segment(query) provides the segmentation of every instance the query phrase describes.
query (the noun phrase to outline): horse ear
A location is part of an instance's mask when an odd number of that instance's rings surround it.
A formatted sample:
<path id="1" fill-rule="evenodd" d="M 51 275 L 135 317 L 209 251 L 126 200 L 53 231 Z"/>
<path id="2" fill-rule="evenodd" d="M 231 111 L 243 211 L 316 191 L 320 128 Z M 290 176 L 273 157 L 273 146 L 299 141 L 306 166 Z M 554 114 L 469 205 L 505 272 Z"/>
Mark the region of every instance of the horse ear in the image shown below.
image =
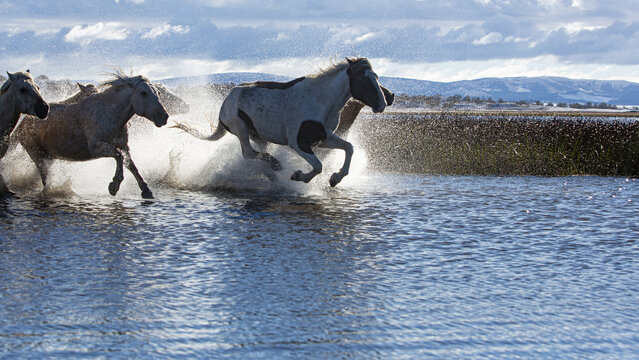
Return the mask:
<path id="1" fill-rule="evenodd" d="M 80 89 L 81 91 L 85 91 L 86 89 L 86 87 L 78 82 L 76 82 L 76 83 Z"/>
<path id="2" fill-rule="evenodd" d="M 353 58 L 346 57 L 347 62 L 351 65 L 355 63 L 355 59 Z"/>

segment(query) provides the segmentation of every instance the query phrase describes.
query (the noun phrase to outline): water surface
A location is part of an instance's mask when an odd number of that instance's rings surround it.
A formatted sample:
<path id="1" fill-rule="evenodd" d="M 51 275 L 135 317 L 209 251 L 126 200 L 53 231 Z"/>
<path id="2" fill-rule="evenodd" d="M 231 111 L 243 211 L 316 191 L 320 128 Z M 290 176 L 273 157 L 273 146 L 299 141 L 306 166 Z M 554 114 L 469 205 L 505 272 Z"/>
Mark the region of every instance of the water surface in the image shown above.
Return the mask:
<path id="1" fill-rule="evenodd" d="M 81 196 L 48 200 L 36 194 L 0 200 L 0 357 L 92 357 L 307 358 L 392 359 L 413 358 L 631 358 L 639 355 L 639 230 L 638 219 L 639 185 L 634 179 L 595 177 L 546 178 L 540 177 L 464 177 L 403 175 L 364 175 L 360 181 L 312 192 L 223 190 L 203 192 L 155 189 L 156 200 L 144 203 L 135 197 Z"/>

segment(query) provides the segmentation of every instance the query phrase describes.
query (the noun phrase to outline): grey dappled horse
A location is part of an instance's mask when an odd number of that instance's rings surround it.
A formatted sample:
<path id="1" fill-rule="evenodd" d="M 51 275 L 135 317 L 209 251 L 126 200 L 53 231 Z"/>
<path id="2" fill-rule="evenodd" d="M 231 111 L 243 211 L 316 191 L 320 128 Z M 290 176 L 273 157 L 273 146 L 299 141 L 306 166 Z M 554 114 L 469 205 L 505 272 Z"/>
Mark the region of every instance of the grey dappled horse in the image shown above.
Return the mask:
<path id="1" fill-rule="evenodd" d="M 48 170 L 52 159 L 61 159 L 75 161 L 83 161 L 112 156 L 116 161 L 116 172 L 108 188 L 111 195 L 116 195 L 123 180 L 123 166 L 126 166 L 135 178 L 141 190 L 143 198 L 153 198 L 152 193 L 131 159 L 128 144 L 127 123 L 135 113 L 150 120 L 158 127 L 165 125 L 169 116 L 160 102 L 155 88 L 144 76 L 128 76 L 118 71 L 112 79 L 102 84 L 106 89 L 75 104 L 52 104 L 48 117 L 44 121 L 28 115 L 15 130 L 15 135 L 36 165 L 46 191 Z"/>
<path id="2" fill-rule="evenodd" d="M 371 107 L 374 112 L 382 112 L 387 105 L 383 92 L 368 60 L 364 58 L 347 58 L 345 62 L 341 62 L 317 74 L 299 78 L 286 83 L 268 82 L 256 82 L 242 84 L 234 88 L 224 101 L 220 110 L 218 126 L 212 135 L 203 137 L 195 130 L 181 123 L 175 126 L 195 136 L 213 141 L 221 138 L 228 131 L 238 137 L 244 158 L 262 160 L 268 162 L 273 170 L 281 170 L 280 162 L 268 153 L 255 151 L 250 142 L 250 138 L 263 145 L 268 142 L 283 145 L 287 145 L 293 149 L 313 167 L 307 174 L 299 170 L 292 174 L 291 180 L 308 182 L 322 171 L 322 164 L 311 148 L 317 146 L 330 149 L 341 149 L 345 151 L 345 161 L 340 171 L 331 175 L 330 185 L 334 187 L 348 174 L 353 151 L 352 145 L 335 134 L 339 121 L 340 112 L 348 100 L 352 97 Z"/>
<path id="3" fill-rule="evenodd" d="M 28 114 L 36 116 L 40 118 L 45 118 L 49 111 L 49 106 L 39 92 L 39 88 L 35 83 L 28 70 L 25 72 L 8 73 L 8 78 L 0 89 L 0 159 L 4 157 L 9 145 L 9 136 L 18 122 L 21 114 Z M 1 175 L 0 176 L 0 195 L 9 192 Z"/>

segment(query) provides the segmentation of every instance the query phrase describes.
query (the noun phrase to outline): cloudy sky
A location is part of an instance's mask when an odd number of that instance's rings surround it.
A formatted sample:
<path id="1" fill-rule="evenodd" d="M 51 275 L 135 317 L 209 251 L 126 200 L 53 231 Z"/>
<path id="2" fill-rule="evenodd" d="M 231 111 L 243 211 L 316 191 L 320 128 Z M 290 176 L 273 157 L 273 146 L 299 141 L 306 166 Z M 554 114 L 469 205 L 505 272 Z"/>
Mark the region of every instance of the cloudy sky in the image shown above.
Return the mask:
<path id="1" fill-rule="evenodd" d="M 236 71 L 259 71 L 291 76 L 297 76 L 316 71 L 333 59 L 354 55 L 368 57 L 379 75 L 446 81 L 490 77 L 551 75 L 575 78 L 639 80 L 639 7 L 630 0 L 353 0 L 178 0 L 0 0 L 0 70 L 14 71 L 29 68 L 36 74 L 46 74 L 53 78 L 94 79 L 114 65 L 157 79 L 169 77 Z"/>

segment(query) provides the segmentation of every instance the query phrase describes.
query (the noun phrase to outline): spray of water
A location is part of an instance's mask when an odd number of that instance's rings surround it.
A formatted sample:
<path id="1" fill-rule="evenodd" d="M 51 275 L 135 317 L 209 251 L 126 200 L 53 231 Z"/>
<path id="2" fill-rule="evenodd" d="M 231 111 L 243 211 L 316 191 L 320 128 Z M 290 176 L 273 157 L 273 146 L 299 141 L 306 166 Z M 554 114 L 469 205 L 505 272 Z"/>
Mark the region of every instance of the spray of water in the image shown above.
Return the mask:
<path id="1" fill-rule="evenodd" d="M 345 154 L 341 151 L 319 151 L 325 170 L 308 184 L 291 181 L 290 176 L 296 170 L 308 171 L 311 167 L 288 147 L 271 144 L 268 151 L 281 161 L 284 170 L 277 172 L 274 182 L 266 177 L 266 165 L 259 161 L 242 159 L 238 138 L 230 134 L 216 142 L 199 140 L 177 129 L 169 127 L 172 121 L 188 122 L 204 133 L 211 132 L 211 120 L 215 125 L 224 95 L 202 86 L 194 87 L 185 86 L 177 88 L 176 93 L 190 105 L 190 113 L 170 117 L 168 126 L 156 128 L 149 120 L 135 116 L 129 123 L 129 143 L 132 158 L 152 189 L 203 191 L 252 191 L 274 193 L 318 195 L 330 191 L 329 182 L 330 175 L 342 166 Z M 115 172 L 115 161 L 109 158 L 82 162 L 54 161 L 50 173 L 50 187 L 47 191 L 47 196 L 108 196 L 107 187 Z M 43 190 L 36 168 L 22 147 L 18 145 L 4 157 L 2 173 L 11 189 L 18 193 L 38 194 Z M 353 141 L 356 149 L 349 174 L 339 186 L 340 189 L 356 186 L 366 175 L 366 157 L 362 148 L 357 145 L 357 137 L 354 133 L 349 140 Z M 139 189 L 132 175 L 125 169 L 125 178 L 117 197 L 139 198 Z M 67 95 L 51 93 L 51 98 L 58 99 Z"/>

